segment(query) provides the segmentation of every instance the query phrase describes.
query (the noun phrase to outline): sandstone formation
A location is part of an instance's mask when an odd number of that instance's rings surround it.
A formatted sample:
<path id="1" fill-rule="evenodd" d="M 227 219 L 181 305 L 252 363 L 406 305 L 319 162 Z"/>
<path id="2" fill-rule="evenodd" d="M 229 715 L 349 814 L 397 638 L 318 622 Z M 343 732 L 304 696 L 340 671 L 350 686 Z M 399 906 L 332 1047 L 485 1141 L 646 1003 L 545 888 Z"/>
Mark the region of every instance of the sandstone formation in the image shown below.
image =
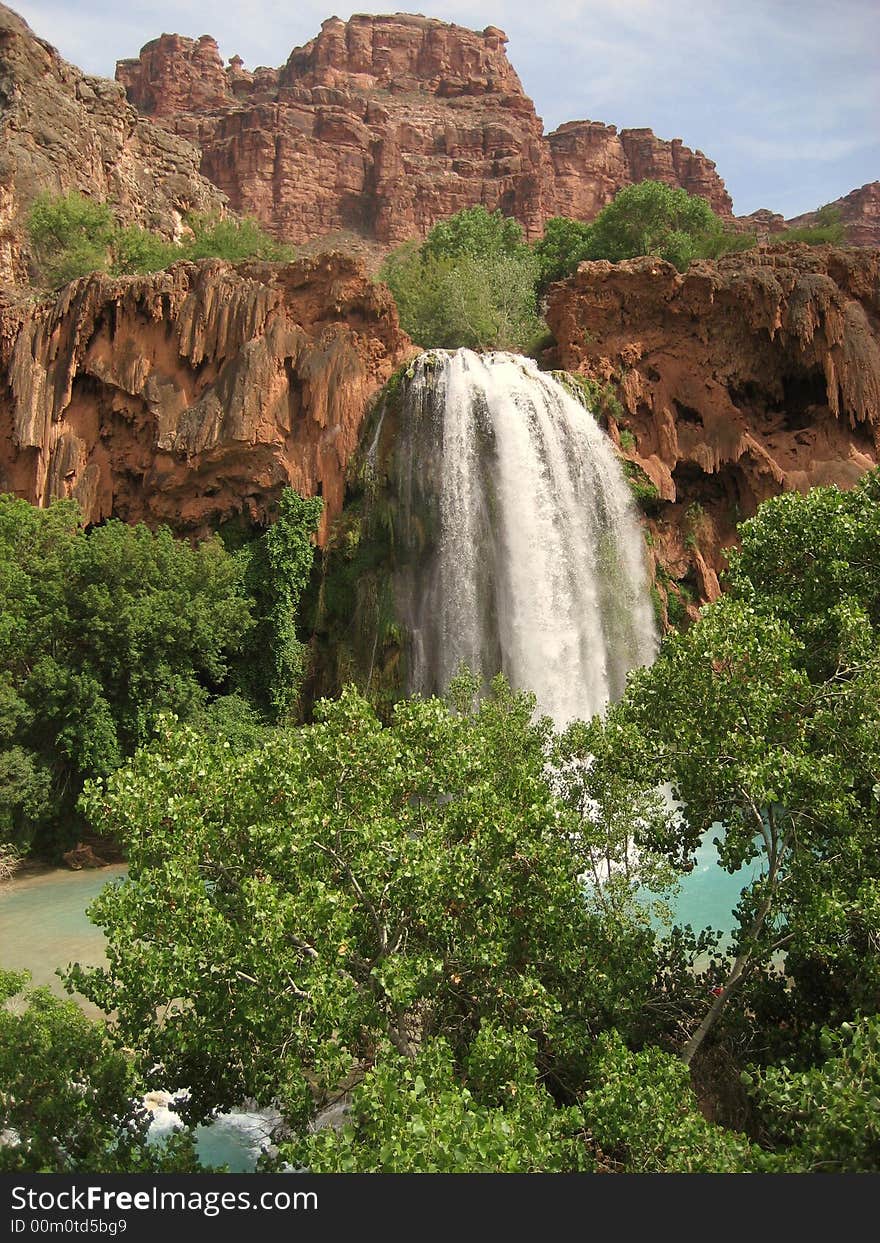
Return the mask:
<path id="1" fill-rule="evenodd" d="M 650 176 L 707 197 L 717 212 L 729 217 L 732 204 L 711 160 L 676 141 L 664 142 L 647 129 L 625 130 L 588 121 L 571 122 L 548 136 L 505 53 L 506 35 L 494 26 L 478 32 L 428 18 L 398 14 L 327 20 L 315 40 L 293 51 L 283 68 L 246 71 L 236 56 L 224 70 L 215 40 L 164 35 L 145 46 L 137 59 L 120 61 L 116 72 L 132 103 L 146 115 L 202 149 L 201 171 L 226 193 L 235 209 L 254 215 L 276 236 L 298 244 L 343 229 L 390 244 L 425 233 L 437 220 L 478 203 L 518 218 L 530 239 L 540 235 L 546 218 L 563 213 L 591 219 L 621 187 Z"/>
<path id="2" fill-rule="evenodd" d="M 880 181 L 874 181 L 866 184 L 829 205 L 839 209 L 841 222 L 845 225 L 845 239 L 848 244 L 857 246 L 880 247 Z M 790 227 L 812 226 L 817 223 L 817 212 L 811 212 L 787 221 L 786 225 Z"/>
<path id="3" fill-rule="evenodd" d="M 798 245 L 760 248 L 711 262 L 695 262 L 684 276 L 662 260 L 643 258 L 621 263 L 585 262 L 574 276 L 551 289 L 548 319 L 557 341 L 555 363 L 615 386 L 625 410 L 621 420 L 610 419 L 610 432 L 619 443 L 621 427 L 635 437 L 630 456 L 655 484 L 662 502 L 653 525 L 655 559 L 696 598 L 711 599 L 718 595 L 718 573 L 724 566 L 723 548 L 735 541 L 735 523 L 753 514 L 759 502 L 779 492 L 832 483 L 848 488 L 880 458 L 880 251 Z"/>
<path id="4" fill-rule="evenodd" d="M 24 215 L 38 192 L 80 191 L 112 202 L 122 222 L 144 225 L 170 238 L 178 236 L 186 211 L 222 209 L 225 197 L 198 172 L 199 153 L 184 140 L 140 116 L 126 101 L 124 91 L 117 83 L 84 74 L 63 60 L 49 44 L 36 36 L 19 16 L 0 4 L 0 283 L 14 283 L 27 277 L 23 245 Z"/>
<path id="5" fill-rule="evenodd" d="M 112 514 L 127 521 L 167 522 L 178 531 L 203 534 L 242 513 L 248 522 L 264 525 L 283 485 L 291 484 L 304 495 L 324 495 L 323 537 L 342 506 L 347 462 L 357 442 L 370 397 L 411 349 L 387 290 L 370 282 L 359 264 L 344 255 L 286 265 L 183 262 L 153 276 L 120 278 L 94 275 L 67 286 L 54 301 L 7 303 L 0 311 L 0 488 L 42 505 L 58 497 L 76 497 L 90 523 Z"/>

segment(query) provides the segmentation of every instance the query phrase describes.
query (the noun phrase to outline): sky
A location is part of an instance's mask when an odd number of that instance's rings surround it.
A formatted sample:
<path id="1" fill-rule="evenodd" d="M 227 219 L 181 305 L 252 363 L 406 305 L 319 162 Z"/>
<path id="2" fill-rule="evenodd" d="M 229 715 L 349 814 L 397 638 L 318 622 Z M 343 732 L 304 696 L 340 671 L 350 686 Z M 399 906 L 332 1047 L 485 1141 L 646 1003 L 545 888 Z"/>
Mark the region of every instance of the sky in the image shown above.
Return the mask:
<path id="1" fill-rule="evenodd" d="M 567 120 L 589 119 L 626 127 L 650 126 L 660 138 L 679 137 L 714 160 L 733 198 L 737 215 L 768 207 L 790 217 L 836 199 L 880 175 L 880 0 L 543 0 L 433 0 L 426 14 L 476 29 L 495 24 L 509 35 L 508 54 L 548 131 Z M 213 34 L 225 59 L 239 53 L 248 67 L 283 64 L 292 48 L 310 40 L 333 11 L 334 0 L 84 0 L 11 0 L 11 5 L 66 58 L 88 72 L 113 77 L 116 59 L 136 56 L 142 44 L 164 32 L 192 36 Z M 335 10 L 343 20 L 353 12 L 388 12 L 403 7 L 404 0 L 394 0 L 385 8 Z"/>

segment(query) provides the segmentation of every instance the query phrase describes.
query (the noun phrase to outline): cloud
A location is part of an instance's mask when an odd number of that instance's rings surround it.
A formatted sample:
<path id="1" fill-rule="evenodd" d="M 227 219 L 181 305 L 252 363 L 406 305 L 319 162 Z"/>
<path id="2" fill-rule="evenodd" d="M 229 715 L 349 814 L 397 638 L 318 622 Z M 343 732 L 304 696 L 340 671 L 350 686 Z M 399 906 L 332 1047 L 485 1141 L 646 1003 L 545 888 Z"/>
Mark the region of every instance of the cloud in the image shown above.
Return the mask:
<path id="1" fill-rule="evenodd" d="M 842 138 L 813 138 L 808 141 L 784 138 L 775 139 L 762 139 L 738 140 L 739 148 L 753 159 L 773 163 L 780 161 L 796 162 L 821 161 L 839 161 L 871 145 L 867 138 L 850 139 Z"/>

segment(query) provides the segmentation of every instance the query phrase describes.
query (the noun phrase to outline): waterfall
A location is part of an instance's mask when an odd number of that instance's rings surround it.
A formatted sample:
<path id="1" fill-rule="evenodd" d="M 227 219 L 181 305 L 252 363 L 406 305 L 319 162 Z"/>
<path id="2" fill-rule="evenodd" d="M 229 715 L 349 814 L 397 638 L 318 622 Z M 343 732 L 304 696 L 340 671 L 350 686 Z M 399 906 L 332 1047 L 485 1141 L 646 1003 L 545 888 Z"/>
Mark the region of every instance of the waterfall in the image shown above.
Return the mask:
<path id="1" fill-rule="evenodd" d="M 645 568 L 644 542 L 631 495 L 612 444 L 580 402 L 530 360 L 502 352 L 479 355 L 463 350 L 429 352 L 414 360 L 404 394 L 396 469 L 402 528 L 397 534 L 407 558 L 398 582 L 398 603 L 411 637 L 410 689 L 428 694 L 443 691 L 462 663 L 488 677 L 502 670 L 514 687 L 534 691 L 539 706 L 559 727 L 576 718 L 589 718 L 622 692 L 628 670 L 653 660 L 657 639 Z"/>

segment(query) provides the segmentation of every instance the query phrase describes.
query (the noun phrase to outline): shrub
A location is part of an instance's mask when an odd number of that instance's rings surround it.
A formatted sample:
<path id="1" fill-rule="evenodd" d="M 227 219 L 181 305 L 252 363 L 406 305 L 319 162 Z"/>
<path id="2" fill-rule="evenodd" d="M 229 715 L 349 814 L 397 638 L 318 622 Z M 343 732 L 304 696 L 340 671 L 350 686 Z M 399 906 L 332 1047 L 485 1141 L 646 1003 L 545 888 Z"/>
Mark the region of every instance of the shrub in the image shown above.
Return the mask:
<path id="1" fill-rule="evenodd" d="M 75 192 L 66 195 L 54 196 L 44 193 L 38 195 L 29 212 L 26 227 L 39 278 L 51 287 L 58 287 L 92 271 L 108 269 L 115 226 L 112 213 L 108 205 Z"/>
<path id="2" fill-rule="evenodd" d="M 157 233 L 136 225 L 121 226 L 107 203 L 96 201 L 76 192 L 55 196 L 44 193 L 35 199 L 27 218 L 27 231 L 33 256 L 36 282 L 52 290 L 92 272 L 108 272 L 113 275 L 128 275 L 158 271 L 181 259 L 221 258 L 233 262 L 255 259 L 289 262 L 293 257 L 293 248 L 274 242 L 253 219 L 194 214 L 188 221 L 193 235 L 189 243 L 170 242 Z"/>
<path id="3" fill-rule="evenodd" d="M 525 349 L 537 339 L 545 326 L 537 314 L 536 291 L 538 260 L 523 240 L 518 223 L 479 207 L 465 210 L 434 227 L 423 244 L 406 243 L 389 256 L 379 274 L 394 294 L 403 328 L 425 348 Z"/>
<path id="4" fill-rule="evenodd" d="M 264 231 L 255 219 L 250 218 L 220 217 L 218 213 L 208 214 L 192 214 L 186 220 L 193 233 L 193 239 L 183 247 L 182 256 L 194 260 L 217 257 L 233 263 L 252 259 L 287 262 L 294 258 L 294 248 L 277 242 Z"/>
<path id="5" fill-rule="evenodd" d="M 157 234 L 135 225 L 117 228 L 112 241 L 112 262 L 110 270 L 113 275 L 125 275 L 147 273 L 163 269 L 181 257 L 179 245 L 167 241 Z"/>
<path id="6" fill-rule="evenodd" d="M 786 243 L 802 242 L 810 245 L 829 244 L 838 244 L 845 239 L 845 226 L 841 218 L 840 208 L 832 204 L 827 204 L 817 211 L 815 225 L 789 229 L 774 239 Z"/>

